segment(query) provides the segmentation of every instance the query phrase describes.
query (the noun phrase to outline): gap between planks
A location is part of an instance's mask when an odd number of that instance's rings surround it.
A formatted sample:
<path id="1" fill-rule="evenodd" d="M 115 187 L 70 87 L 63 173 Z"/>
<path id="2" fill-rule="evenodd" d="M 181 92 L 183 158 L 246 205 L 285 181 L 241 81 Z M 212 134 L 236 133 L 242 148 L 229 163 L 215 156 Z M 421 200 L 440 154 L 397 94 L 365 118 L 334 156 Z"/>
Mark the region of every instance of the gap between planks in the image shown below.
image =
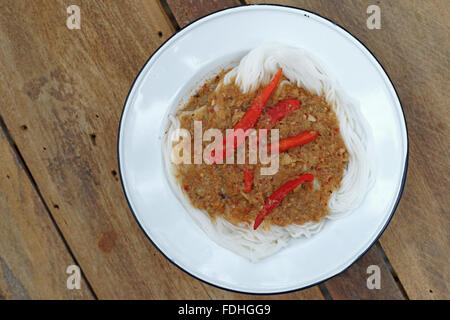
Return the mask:
<path id="1" fill-rule="evenodd" d="M 378 239 L 377 242 L 373 245 L 376 246 L 382 257 L 386 265 L 396 284 L 400 292 L 405 299 L 405 300 L 409 300 L 409 297 L 395 270 L 392 265 L 387 256 Z"/>
<path id="2" fill-rule="evenodd" d="M 160 0 L 161 5 L 164 10 L 165 13 L 169 19 L 176 31 L 177 33 L 180 29 L 181 31 L 181 28 L 176 19 L 166 0 Z"/>
<path id="3" fill-rule="evenodd" d="M 99 300 L 96 294 L 83 271 L 82 267 L 78 262 L 66 240 L 62 233 L 53 216 L 34 179 L 24 159 L 21 154 L 19 149 L 17 145 L 13 139 L 1 115 L 0 116 L 0 130 L 2 130 L 13 152 L 18 160 L 30 182 L 43 205 L 52 223 L 55 228 L 58 235 L 61 239 L 69 255 L 76 265 L 79 266 L 82 278 L 83 278 L 89 290 L 93 296 L 95 300 Z"/>

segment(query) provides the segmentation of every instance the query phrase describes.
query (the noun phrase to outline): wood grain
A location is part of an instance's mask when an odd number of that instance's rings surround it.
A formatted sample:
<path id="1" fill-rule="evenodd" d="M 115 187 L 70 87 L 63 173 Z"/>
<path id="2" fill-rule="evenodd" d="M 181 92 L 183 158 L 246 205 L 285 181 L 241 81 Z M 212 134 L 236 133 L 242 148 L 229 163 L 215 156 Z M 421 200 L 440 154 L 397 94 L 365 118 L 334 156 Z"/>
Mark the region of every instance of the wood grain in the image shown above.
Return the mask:
<path id="1" fill-rule="evenodd" d="M 392 221 L 380 241 L 409 298 L 415 299 L 450 298 L 450 268 L 448 261 L 450 254 L 450 229 L 448 218 L 450 200 L 448 196 L 450 171 L 450 136 L 449 132 L 450 116 L 449 108 L 450 68 L 450 43 L 448 39 L 450 27 L 450 7 L 445 0 L 422 1 L 418 0 L 384 1 L 376 1 L 381 10 L 381 30 L 369 30 L 366 26 L 366 9 L 370 2 L 358 1 L 343 1 L 337 2 L 321 0 L 287 1 L 269 1 L 272 2 L 300 7 L 313 11 L 334 21 L 359 38 L 375 55 L 384 67 L 391 78 L 401 99 L 408 126 L 410 148 L 408 176 L 402 201 Z M 262 3 L 266 1 L 252 1 L 252 3 Z"/>
<path id="2" fill-rule="evenodd" d="M 0 95 L 0 114 L 19 149 L 58 226 L 96 294 L 100 298 L 248 299 L 260 297 L 237 294 L 212 287 L 190 277 L 169 263 L 147 240 L 131 216 L 117 177 L 116 138 L 118 123 L 123 103 L 135 76 L 150 55 L 175 29 L 158 1 L 76 1 L 81 9 L 82 22 L 81 30 L 69 30 L 66 26 L 66 7 L 74 3 L 67 0 L 43 0 L 38 2 L 7 0 L 0 2 Z M 450 203 L 446 192 L 449 188 L 449 114 L 448 110 L 449 66 L 449 51 L 448 35 L 450 16 L 445 0 L 420 1 L 412 0 L 376 2 L 382 9 L 382 30 L 367 30 L 366 25 L 368 2 L 354 1 L 333 2 L 324 0 L 282 1 L 277 2 L 306 8 L 334 20 L 359 38 L 377 57 L 386 69 L 399 92 L 407 118 L 410 142 L 410 166 L 404 196 L 396 215 L 380 241 L 401 282 L 410 298 L 449 298 L 449 228 L 447 214 Z M 343 274 L 326 282 L 326 288 L 334 298 L 401 298 L 380 250 L 375 248 Z M 34 267 L 29 250 L 19 254 L 4 249 L 1 242 L 0 254 L 6 267 L 0 273 L 0 298 L 22 297 L 61 297 L 68 293 L 55 289 L 61 275 L 53 275 L 48 271 L 67 266 L 66 258 L 54 257 L 48 251 L 39 264 L 52 263 L 42 278 L 51 283 L 44 284 L 16 266 L 26 264 L 28 270 Z M 203 1 L 203 6 L 174 0 L 166 0 L 180 26 L 237 1 Z M 0 208 L 11 215 L 26 209 L 36 215 L 35 194 L 26 186 L 28 179 L 17 174 L 13 182 L 22 188 L 20 205 L 11 197 L 0 198 Z M 0 221 L 16 227 L 17 231 L 8 233 L 8 241 L 25 238 L 27 247 L 36 239 L 27 232 L 32 227 L 38 229 L 47 224 L 25 225 L 21 219 Z M 365 271 L 368 264 L 379 264 L 382 272 L 382 291 L 367 293 Z M 291 299 L 323 299 L 318 286 L 310 289 L 285 295 L 261 297 Z M 39 234 L 39 243 L 59 243 L 52 230 L 48 234 Z M 19 280 L 10 288 L 3 275 Z M 5 190 L 0 174 L 0 191 Z M 43 288 L 49 288 L 47 293 L 38 292 Z M 8 258 L 4 258 L 3 251 L 8 252 Z"/>
<path id="3" fill-rule="evenodd" d="M 403 300 L 405 298 L 391 273 L 388 266 L 383 260 L 384 258 L 377 243 L 359 260 L 352 266 L 343 273 L 325 282 L 326 287 L 333 299 L 344 300 L 352 299 L 353 300 L 359 300 L 363 299 L 368 300 Z M 375 266 L 379 267 L 380 273 L 380 289 L 375 288 L 369 289 L 367 285 L 367 279 L 371 276 L 373 271 L 368 272 L 369 266 Z"/>
<path id="4" fill-rule="evenodd" d="M 148 57 L 174 30 L 157 1 L 77 1 L 81 10 L 81 30 L 69 30 L 66 26 L 66 8 L 72 1 L 2 1 L 0 5 L 0 37 L 2 44 L 0 51 L 0 94 L 2 98 L 1 115 L 26 162 L 54 218 L 98 297 L 102 299 L 128 298 L 209 298 L 200 282 L 190 277 L 168 262 L 147 240 L 129 211 L 117 176 L 116 141 L 118 124 L 123 104 L 133 80 Z M 12 18 L 20 16 L 20 20 Z"/>
<path id="5" fill-rule="evenodd" d="M 166 0 L 177 22 L 180 27 L 184 27 L 191 22 L 199 18 L 216 11 L 227 8 L 240 5 L 240 0 Z"/>
<path id="6" fill-rule="evenodd" d="M 66 282 L 69 275 L 65 273 L 68 266 L 76 264 L 70 254 L 49 216 L 47 211 L 24 170 L 20 161 L 14 153 L 3 132 L 0 127 L 0 161 L 1 165 L 0 180 L 0 299 L 90 299 L 94 298 L 84 279 L 81 279 L 81 289 L 67 290 Z"/>

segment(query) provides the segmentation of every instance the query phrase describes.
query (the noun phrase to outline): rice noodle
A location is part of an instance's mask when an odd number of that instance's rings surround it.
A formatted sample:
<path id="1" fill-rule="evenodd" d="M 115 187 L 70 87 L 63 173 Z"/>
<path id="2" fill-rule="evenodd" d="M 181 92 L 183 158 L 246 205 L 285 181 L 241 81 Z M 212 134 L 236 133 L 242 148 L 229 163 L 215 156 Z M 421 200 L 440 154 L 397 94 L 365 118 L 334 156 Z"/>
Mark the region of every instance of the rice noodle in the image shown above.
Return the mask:
<path id="1" fill-rule="evenodd" d="M 350 213 L 359 206 L 373 183 L 373 170 L 374 166 L 369 155 L 371 136 L 370 128 L 361 114 L 357 103 L 342 91 L 338 83 L 328 75 L 322 65 L 303 49 L 276 44 L 270 44 L 253 49 L 241 60 L 239 64 L 225 75 L 224 80 L 220 82 L 219 86 L 234 82 L 244 94 L 268 83 L 281 66 L 283 73 L 289 81 L 318 95 L 323 95 L 331 106 L 336 114 L 340 124 L 340 131 L 349 154 L 349 161 L 344 173 L 340 188 L 333 192 L 328 203 L 329 213 L 326 218 L 317 223 L 309 222 L 302 225 L 293 224 L 283 227 L 274 225 L 254 230 L 251 225 L 243 224 L 236 226 L 221 217 L 212 220 L 206 212 L 196 209 L 192 206 L 175 179 L 176 169 L 169 157 L 172 146 L 170 139 L 171 133 L 180 126 L 178 119 L 172 115 L 168 117 L 171 122 L 163 147 L 164 162 L 166 166 L 166 174 L 170 185 L 178 198 L 199 226 L 206 234 L 220 245 L 252 261 L 256 261 L 273 254 L 285 247 L 294 238 L 305 237 L 309 238 L 321 230 L 327 219 L 335 219 L 340 218 Z"/>

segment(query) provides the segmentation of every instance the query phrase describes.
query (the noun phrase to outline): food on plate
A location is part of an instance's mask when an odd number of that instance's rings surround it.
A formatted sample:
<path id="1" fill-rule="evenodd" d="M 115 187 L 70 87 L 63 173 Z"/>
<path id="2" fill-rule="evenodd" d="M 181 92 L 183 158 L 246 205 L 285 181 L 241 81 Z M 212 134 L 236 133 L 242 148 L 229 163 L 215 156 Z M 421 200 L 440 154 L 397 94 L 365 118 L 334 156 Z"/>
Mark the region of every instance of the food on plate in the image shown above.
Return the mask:
<path id="1" fill-rule="evenodd" d="M 372 183 L 372 167 L 368 152 L 370 130 L 359 110 L 358 106 L 314 58 L 303 49 L 271 44 L 252 49 L 235 67 L 220 72 L 203 83 L 188 100 L 171 114 L 164 146 L 164 155 L 168 178 L 174 191 L 200 227 L 219 244 L 254 261 L 270 255 L 285 247 L 292 238 L 309 237 L 320 231 L 327 219 L 340 218 L 358 207 Z M 173 161 L 173 154 L 180 155 L 181 148 L 184 162 Z M 184 130 L 184 136 L 180 138 L 179 130 Z"/>

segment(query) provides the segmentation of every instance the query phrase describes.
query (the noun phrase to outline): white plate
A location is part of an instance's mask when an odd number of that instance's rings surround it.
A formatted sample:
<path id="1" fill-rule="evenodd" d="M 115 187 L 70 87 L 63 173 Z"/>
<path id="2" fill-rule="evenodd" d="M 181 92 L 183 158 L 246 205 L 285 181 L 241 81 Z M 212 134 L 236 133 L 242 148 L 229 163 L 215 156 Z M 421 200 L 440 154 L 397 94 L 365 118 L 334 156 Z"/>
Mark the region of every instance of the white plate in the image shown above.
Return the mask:
<path id="1" fill-rule="evenodd" d="M 367 251 L 385 229 L 395 210 L 402 192 L 407 169 L 408 147 L 406 126 L 400 102 L 389 78 L 374 56 L 355 38 L 336 24 L 310 12 L 289 7 L 263 5 L 232 8 L 205 17 L 187 26 L 164 43 L 145 64 L 132 87 L 124 107 L 118 138 L 119 168 L 124 190 L 131 209 L 142 229 L 157 248 L 173 263 L 196 278 L 225 289 L 249 293 L 281 293 L 312 286 L 343 271 Z M 265 42 L 276 42 L 305 48 L 324 63 L 329 73 L 338 80 L 345 91 L 352 97 L 360 101 L 362 112 L 372 128 L 374 136 L 375 158 L 377 165 L 376 182 L 360 207 L 350 215 L 340 220 L 328 221 L 321 232 L 308 240 L 297 241 L 282 251 L 257 263 L 252 263 L 221 247 L 207 237 L 195 223 L 169 189 L 163 170 L 161 142 L 168 112 L 178 105 L 200 81 L 219 68 L 235 62 L 247 52 Z"/>

